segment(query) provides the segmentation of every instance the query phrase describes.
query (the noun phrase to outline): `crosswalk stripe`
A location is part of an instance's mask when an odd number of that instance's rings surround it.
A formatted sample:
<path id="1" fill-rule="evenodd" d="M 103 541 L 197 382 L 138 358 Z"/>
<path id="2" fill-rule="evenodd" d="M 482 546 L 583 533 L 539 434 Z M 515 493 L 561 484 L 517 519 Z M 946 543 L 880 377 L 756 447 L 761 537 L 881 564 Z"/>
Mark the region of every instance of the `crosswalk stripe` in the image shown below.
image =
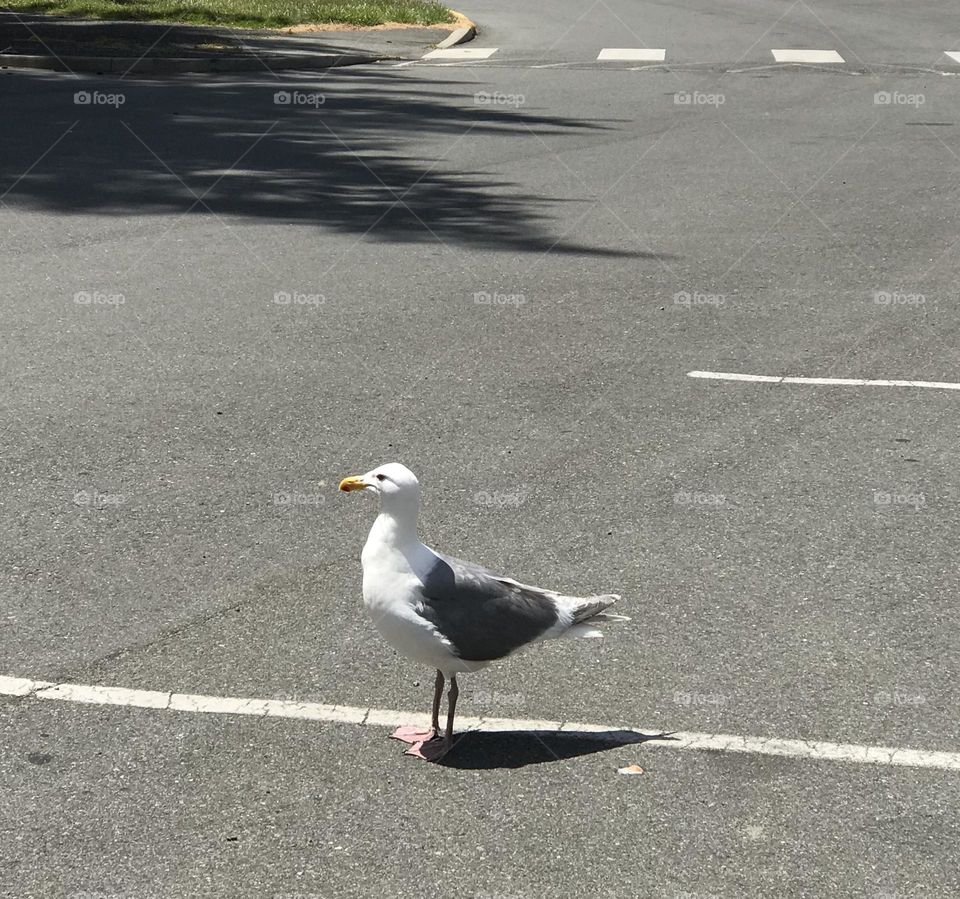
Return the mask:
<path id="1" fill-rule="evenodd" d="M 640 48 L 603 48 L 599 54 L 596 60 L 615 60 L 660 62 L 665 60 L 665 49 Z"/>
<path id="2" fill-rule="evenodd" d="M 786 49 L 772 49 L 772 53 L 776 62 L 789 63 L 843 63 L 844 59 L 836 50 Z"/>
<path id="3" fill-rule="evenodd" d="M 835 50 L 825 50 L 794 48 L 792 49 L 773 49 L 769 51 L 777 63 L 814 64 L 841 64 L 847 61 Z M 666 48 L 602 48 L 596 58 L 596 62 L 613 61 L 640 62 L 666 62 Z M 486 60 L 498 53 L 500 48 L 456 46 L 445 49 L 435 49 L 424 54 L 419 60 L 437 62 L 452 61 Z M 943 51 L 953 62 L 960 63 L 960 51 Z M 554 66 L 568 65 L 570 63 L 553 63 Z M 399 65 L 409 65 L 413 60 Z M 539 68 L 549 66 L 533 66 Z M 674 63 L 680 62 L 673 58 Z"/>

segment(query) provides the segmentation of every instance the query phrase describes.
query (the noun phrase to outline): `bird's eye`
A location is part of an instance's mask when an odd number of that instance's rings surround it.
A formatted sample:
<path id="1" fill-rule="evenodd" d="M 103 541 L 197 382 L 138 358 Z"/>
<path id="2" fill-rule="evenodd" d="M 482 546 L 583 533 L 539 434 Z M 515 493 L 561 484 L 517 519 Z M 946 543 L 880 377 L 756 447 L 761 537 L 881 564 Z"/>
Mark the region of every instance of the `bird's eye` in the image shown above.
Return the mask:
<path id="1" fill-rule="evenodd" d="M 386 476 L 382 474 L 377 474 L 376 476 L 377 480 L 382 482 L 382 481 L 386 480 Z"/>

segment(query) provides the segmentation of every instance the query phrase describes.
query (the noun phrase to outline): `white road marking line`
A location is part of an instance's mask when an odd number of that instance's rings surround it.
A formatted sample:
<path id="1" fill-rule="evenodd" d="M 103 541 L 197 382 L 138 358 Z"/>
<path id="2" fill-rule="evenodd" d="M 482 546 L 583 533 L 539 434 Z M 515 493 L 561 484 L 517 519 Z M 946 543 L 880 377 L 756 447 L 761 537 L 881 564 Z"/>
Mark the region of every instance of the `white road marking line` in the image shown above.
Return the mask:
<path id="1" fill-rule="evenodd" d="M 776 756 L 801 759 L 960 771 L 960 752 L 932 751 L 845 743 L 688 732 L 661 734 L 655 729 L 624 728 L 619 726 L 521 719 L 461 717 L 458 722 L 463 729 L 488 732 L 519 731 L 524 732 L 585 733 L 626 732 L 657 736 L 650 740 L 650 747 Z M 76 684 L 55 684 L 51 682 L 0 676 L 0 695 L 93 704 L 219 714 L 254 715 L 265 718 L 287 718 L 384 727 L 393 727 L 407 724 L 428 726 L 427 715 L 384 709 L 351 707 L 299 701 L 215 696 Z"/>
<path id="2" fill-rule="evenodd" d="M 958 63 L 960 63 L 960 51 L 945 51 L 946 55 L 947 55 L 952 59 Z"/>
<path id="3" fill-rule="evenodd" d="M 597 61 L 610 60 L 642 61 L 661 62 L 665 60 L 665 49 L 637 48 L 603 48 L 597 56 Z"/>
<path id="4" fill-rule="evenodd" d="M 22 696 L 46 687 L 53 687 L 54 683 L 26 679 L 0 676 L 0 694 L 5 695 Z"/>
<path id="5" fill-rule="evenodd" d="M 446 49 L 435 49 L 425 54 L 421 59 L 454 60 L 481 59 L 485 59 L 490 57 L 497 52 L 498 48 L 453 47 Z"/>
<path id="6" fill-rule="evenodd" d="M 167 701 L 162 707 L 170 710 L 201 713 L 250 715 L 263 716 L 267 714 L 268 708 L 265 700 L 224 697 L 174 693 L 166 694 L 161 694 Z"/>
<path id="7" fill-rule="evenodd" d="M 844 59 L 837 51 L 833 50 L 787 49 L 773 49 L 771 51 L 776 62 L 781 63 L 843 63 Z"/>
<path id="8" fill-rule="evenodd" d="M 907 387 L 952 390 L 960 390 L 960 383 L 904 380 L 839 378 L 829 377 L 803 377 L 759 375 L 723 372 L 691 371 L 686 374 L 691 378 L 788 384 L 901 387 Z"/>
<path id="9" fill-rule="evenodd" d="M 69 684 L 57 684 L 37 691 L 35 695 L 41 698 L 91 704 L 128 705 L 144 708 L 168 708 L 170 701 L 170 694 L 161 693 L 156 691 L 138 690 L 123 688 Z"/>

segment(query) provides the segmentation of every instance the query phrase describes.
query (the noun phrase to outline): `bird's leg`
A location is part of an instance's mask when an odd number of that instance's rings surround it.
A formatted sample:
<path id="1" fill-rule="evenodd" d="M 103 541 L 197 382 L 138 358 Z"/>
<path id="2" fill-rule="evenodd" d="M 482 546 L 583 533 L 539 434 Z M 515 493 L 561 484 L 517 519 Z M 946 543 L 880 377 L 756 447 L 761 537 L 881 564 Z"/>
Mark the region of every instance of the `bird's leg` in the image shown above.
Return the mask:
<path id="1" fill-rule="evenodd" d="M 392 738 L 414 745 L 429 741 L 439 734 L 439 711 L 444 685 L 444 674 L 437 669 L 431 719 L 431 728 L 427 731 L 420 729 L 414 725 L 398 727 L 391 735 Z"/>
<path id="2" fill-rule="evenodd" d="M 459 690 L 455 675 L 450 677 L 450 685 L 448 693 L 448 712 L 445 733 L 443 737 L 439 737 L 439 703 L 443 684 L 442 675 L 438 670 L 437 689 L 434 707 L 436 713 L 434 722 L 435 734 L 433 738 L 414 744 L 404 754 L 429 761 L 434 761 L 443 757 L 452 747 L 453 728 L 456 706 Z"/>
<path id="3" fill-rule="evenodd" d="M 445 736 L 444 739 L 448 749 L 452 743 L 454 718 L 459 691 L 455 674 L 450 680 L 450 686 L 448 694 L 448 711 Z"/>
<path id="4" fill-rule="evenodd" d="M 444 683 L 444 674 L 438 669 L 436 675 L 434 701 L 433 699 L 431 726 L 435 734 L 439 734 L 439 712 L 442 698 Z M 455 678 L 451 678 L 451 683 L 455 683 Z"/>

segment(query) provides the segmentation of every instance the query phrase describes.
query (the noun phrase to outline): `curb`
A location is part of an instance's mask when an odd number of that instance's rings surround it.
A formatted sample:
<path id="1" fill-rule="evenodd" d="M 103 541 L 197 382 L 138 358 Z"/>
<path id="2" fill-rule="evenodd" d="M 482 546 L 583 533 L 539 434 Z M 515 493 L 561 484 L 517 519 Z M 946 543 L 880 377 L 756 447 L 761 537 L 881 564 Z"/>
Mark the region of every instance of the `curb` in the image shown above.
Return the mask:
<path id="1" fill-rule="evenodd" d="M 469 26 L 460 28 L 454 31 L 445 39 L 436 45 L 436 49 L 446 49 L 459 44 L 465 43 L 473 39 L 477 33 L 476 27 L 472 22 Z"/>
<path id="2" fill-rule="evenodd" d="M 11 68 L 40 69 L 61 72 L 80 72 L 102 74 L 158 74 L 235 72 L 290 69 L 314 70 L 362 64 L 395 58 L 387 55 L 305 54 L 301 56 L 284 55 L 280 56 L 258 55 L 239 57 L 153 57 L 130 58 L 118 57 L 54 57 L 27 55 L 0 55 L 0 69 Z"/>

